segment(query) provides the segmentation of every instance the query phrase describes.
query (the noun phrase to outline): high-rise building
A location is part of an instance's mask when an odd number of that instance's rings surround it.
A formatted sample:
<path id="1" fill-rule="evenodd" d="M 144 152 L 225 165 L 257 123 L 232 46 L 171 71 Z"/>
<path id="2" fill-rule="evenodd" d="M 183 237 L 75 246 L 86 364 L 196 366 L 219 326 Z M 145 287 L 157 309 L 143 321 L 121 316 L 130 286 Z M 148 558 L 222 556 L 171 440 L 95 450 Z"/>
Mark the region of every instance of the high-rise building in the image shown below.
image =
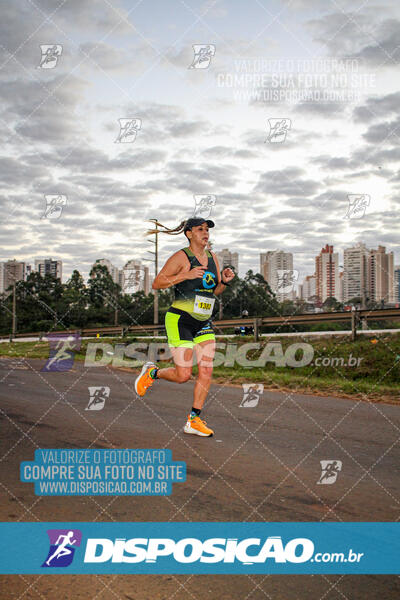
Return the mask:
<path id="1" fill-rule="evenodd" d="M 315 259 L 316 289 L 316 296 L 323 302 L 330 297 L 336 298 L 339 293 L 339 257 L 338 253 L 333 251 L 333 246 L 328 244 L 323 248 L 322 248 L 320 253 Z"/>
<path id="2" fill-rule="evenodd" d="M 364 244 L 360 242 L 353 247 L 344 249 L 344 262 L 343 287 L 344 303 L 356 297 L 360 297 L 361 301 L 365 300 L 368 295 L 368 284 L 367 277 L 368 257 L 369 253 L 368 250 Z"/>
<path id="3" fill-rule="evenodd" d="M 94 263 L 104 266 L 106 266 L 114 282 L 115 283 L 119 284 L 120 277 L 119 279 L 120 272 L 119 269 L 112 264 L 108 259 L 99 259 Z"/>
<path id="4" fill-rule="evenodd" d="M 309 275 L 304 278 L 303 284 L 299 285 L 299 297 L 304 300 L 308 300 L 316 295 L 316 278 L 315 274 L 313 275 Z"/>
<path id="5" fill-rule="evenodd" d="M 342 270 L 339 274 L 339 292 L 337 297 L 336 298 L 339 302 L 343 303 L 344 301 L 344 273 Z"/>
<path id="6" fill-rule="evenodd" d="M 51 258 L 42 260 L 35 259 L 35 271 L 39 272 L 39 274 L 43 277 L 48 274 L 53 275 L 53 276 L 62 280 L 62 261 L 53 260 Z"/>
<path id="7" fill-rule="evenodd" d="M 386 253 L 386 248 L 379 245 L 377 250 L 371 248 L 368 258 L 368 269 L 367 273 L 368 287 L 368 297 L 376 302 L 395 303 L 395 297 L 394 264 L 394 257 L 393 252 Z"/>
<path id="8" fill-rule="evenodd" d="M 25 280 L 25 262 L 18 261 L 14 260 L 9 260 L 5 262 L 0 263 L 0 293 L 10 293 L 6 292 L 10 285 L 16 282 Z"/>
<path id="9" fill-rule="evenodd" d="M 238 274 L 239 268 L 239 258 L 237 252 L 230 252 L 229 249 L 224 249 L 216 253 L 220 269 L 222 270 L 226 267 L 233 267 L 236 273 Z"/>
<path id="10" fill-rule="evenodd" d="M 141 262 L 136 260 L 129 260 L 122 270 L 122 292 L 128 294 L 133 294 L 139 291 L 144 291 L 147 296 L 150 291 L 149 269 L 147 266 L 143 266 Z"/>
<path id="11" fill-rule="evenodd" d="M 298 284 L 297 293 L 297 297 L 300 299 L 304 299 L 303 284 Z"/>
<path id="12" fill-rule="evenodd" d="M 399 303 L 400 301 L 400 265 L 396 265 L 394 268 L 394 299 L 395 303 Z"/>
<path id="13" fill-rule="evenodd" d="M 280 302 L 287 300 L 293 300 L 295 297 L 294 285 L 296 272 L 293 271 L 293 253 L 276 250 L 260 254 L 260 271 L 264 278 L 269 284 L 272 290 L 276 295 L 276 299 Z"/>

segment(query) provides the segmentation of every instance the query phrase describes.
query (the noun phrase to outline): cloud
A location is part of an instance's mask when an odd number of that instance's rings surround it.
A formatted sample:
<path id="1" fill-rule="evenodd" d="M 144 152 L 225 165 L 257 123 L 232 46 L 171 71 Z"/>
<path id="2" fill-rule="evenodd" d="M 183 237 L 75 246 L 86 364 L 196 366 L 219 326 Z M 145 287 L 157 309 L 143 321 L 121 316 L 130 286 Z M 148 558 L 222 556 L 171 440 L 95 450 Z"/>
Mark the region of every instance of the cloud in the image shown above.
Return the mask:
<path id="1" fill-rule="evenodd" d="M 169 190 L 173 187 L 193 193 L 211 193 L 218 194 L 221 190 L 232 187 L 235 185 L 238 174 L 238 167 L 231 165 L 219 165 L 200 162 L 191 163 L 183 161 L 171 161 L 166 166 L 167 176 L 166 185 Z"/>
<path id="2" fill-rule="evenodd" d="M 352 11 L 352 7 L 340 12 L 333 12 L 316 19 L 309 20 L 306 25 L 313 37 L 314 41 L 326 47 L 332 56 L 344 58 L 362 60 L 365 65 L 382 67 L 386 66 L 390 67 L 399 63 L 400 59 L 400 22 L 396 17 L 384 18 L 394 7 L 385 7 L 385 11 L 381 13 L 377 7 L 363 5 L 361 10 Z"/>
<path id="3" fill-rule="evenodd" d="M 397 120 L 389 122 L 383 122 L 370 126 L 367 131 L 363 134 L 363 138 L 368 142 L 372 144 L 381 144 L 385 142 L 392 144 L 398 144 L 400 139 L 400 116 Z"/>
<path id="4" fill-rule="evenodd" d="M 341 171 L 350 169 L 354 168 L 355 164 L 352 160 L 346 157 L 334 157 L 327 155 L 322 155 L 311 158 L 311 162 L 315 164 L 320 165 L 328 171 L 334 170 L 335 171 Z"/>
<path id="5" fill-rule="evenodd" d="M 314 116 L 318 115 L 325 116 L 340 116 L 347 108 L 346 103 L 342 102 L 323 102 L 311 101 L 309 102 L 303 102 L 297 103 L 293 109 L 293 112 L 300 114 L 309 114 Z M 321 93 L 321 98 L 323 90 L 319 90 Z"/>
<path id="6" fill-rule="evenodd" d="M 378 95 L 366 96 L 362 102 L 350 104 L 242 105 L 226 99 L 214 83 L 217 72 L 239 72 L 241 64 L 250 69 L 254 57 L 288 55 L 278 29 L 271 30 L 274 40 L 261 35 L 256 42 L 236 36 L 238 12 L 229 10 L 222 21 L 210 4 L 194 9 L 212 20 L 218 38 L 214 39 L 203 23 L 196 24 L 173 45 L 181 22 L 171 31 L 167 22 L 154 31 L 154 15 L 145 3 L 128 17 L 122 1 L 71 0 L 59 6 L 48 0 L 38 3 L 46 13 L 57 11 L 46 23 L 40 11 L 18 0 L 5 6 L 0 27 L 6 65 L 0 72 L 3 98 L 0 138 L 4 151 L 0 163 L 1 207 L 0 238 L 4 259 L 52 256 L 63 260 L 65 276 L 74 268 L 87 271 L 97 257 L 108 257 L 119 267 L 129 258 L 145 258 L 149 244 L 143 234 L 154 216 L 170 227 L 194 212 L 193 194 L 212 193 L 218 197 L 211 216 L 217 224 L 212 234 L 216 249 L 227 247 L 240 253 L 241 270 L 258 269 L 260 251 L 276 248 L 294 252 L 296 269 L 313 269 L 314 255 L 328 242 L 342 248 L 341 237 L 350 229 L 353 239 L 364 239 L 374 247 L 383 242 L 390 248 L 399 248 L 398 233 L 400 131 L 384 137 L 400 124 L 399 92 L 384 83 Z M 329 14 L 325 2 L 312 0 L 299 20 L 304 0 L 295 0 L 295 12 L 290 8 L 279 17 L 288 27 L 295 15 L 297 31 L 311 48 L 317 42 L 333 56 L 359 56 L 377 41 L 388 40 L 394 35 L 393 13 L 386 9 L 372 20 L 373 8 L 363 7 L 355 24 L 355 8 L 347 1 L 348 16 Z M 349 224 L 343 217 L 348 207 L 347 188 L 367 180 L 390 201 L 390 211 L 375 213 Z M 193 56 L 192 44 L 200 41 L 216 43 L 216 54 L 207 72 L 192 72 L 188 68 Z M 54 70 L 38 70 L 39 43 L 63 43 L 63 55 Z M 292 128 L 283 144 L 266 144 L 269 117 L 292 117 Z M 67 205 L 59 222 L 42 219 L 45 193 L 67 194 Z M 141 117 L 142 126 L 133 145 L 114 144 L 119 130 L 118 118 Z M 183 236 L 160 238 L 160 261 L 187 242 Z M 140 29 L 153 32 L 149 44 L 135 32 L 136 16 L 140 16 Z M 215 7 L 221 16 L 229 4 L 220 2 Z M 174 66 L 156 54 L 169 49 L 167 54 Z M 309 14 L 315 15 L 312 24 L 303 25 Z M 184 13 L 185 24 L 191 16 Z"/>
<path id="7" fill-rule="evenodd" d="M 395 19 L 388 19 L 379 25 L 377 29 L 374 29 L 370 36 L 369 42 L 360 50 L 352 55 L 351 58 L 363 59 L 368 64 L 381 67 L 386 66 L 391 66 L 399 64 L 400 60 L 400 21 Z"/>
<path id="8" fill-rule="evenodd" d="M 71 23 L 73 23 L 74 28 L 80 29 L 86 32 L 107 33 L 112 33 L 115 35 L 122 35 L 131 34 L 135 31 L 129 23 L 129 11 L 125 10 L 122 3 L 118 0 L 113 0 L 112 3 L 107 3 L 102 0 L 67 0 L 67 2 L 61 2 L 55 7 L 53 0 L 35 0 L 41 20 L 45 20 L 48 17 L 62 28 L 70 29 Z"/>
<path id="9" fill-rule="evenodd" d="M 400 92 L 393 93 L 378 97 L 367 98 L 367 99 L 364 105 L 356 107 L 353 111 L 353 117 L 356 122 L 364 123 L 368 123 L 376 119 L 384 117 L 389 117 L 395 114 L 400 115 Z"/>
<path id="10" fill-rule="evenodd" d="M 262 173 L 254 189 L 255 193 L 256 192 L 272 195 L 297 196 L 303 197 L 315 194 L 320 186 L 319 182 L 301 178 L 306 171 L 297 167 L 287 167 L 281 170 L 269 171 Z"/>
<path id="11" fill-rule="evenodd" d="M 45 85 L 38 81 L 20 80 L 9 81 L 2 91 L 4 108 L 0 115 L 1 119 L 8 124 L 10 131 L 14 129 L 16 133 L 10 135 L 10 139 L 14 138 L 15 143 L 28 142 L 65 144 L 69 141 L 76 140 L 76 136 L 81 132 L 82 127 L 75 114 L 75 110 L 87 85 L 82 79 L 70 75 L 67 84 L 60 75 L 47 81 Z"/>
<path id="12" fill-rule="evenodd" d="M 74 172 L 93 173 L 106 173 L 124 171 L 130 171 L 152 167 L 156 167 L 157 164 L 164 161 L 168 153 L 158 149 L 136 149 L 133 145 L 130 150 L 123 151 L 117 156 L 112 158 L 97 148 L 81 146 L 68 151 L 66 156 L 62 161 L 63 168 L 72 168 Z"/>
<path id="13" fill-rule="evenodd" d="M 47 171 L 43 165 L 30 165 L 20 160 L 9 157 L 0 157 L 0 187 L 14 189 L 23 186 L 29 187 L 32 181 L 46 177 Z"/>

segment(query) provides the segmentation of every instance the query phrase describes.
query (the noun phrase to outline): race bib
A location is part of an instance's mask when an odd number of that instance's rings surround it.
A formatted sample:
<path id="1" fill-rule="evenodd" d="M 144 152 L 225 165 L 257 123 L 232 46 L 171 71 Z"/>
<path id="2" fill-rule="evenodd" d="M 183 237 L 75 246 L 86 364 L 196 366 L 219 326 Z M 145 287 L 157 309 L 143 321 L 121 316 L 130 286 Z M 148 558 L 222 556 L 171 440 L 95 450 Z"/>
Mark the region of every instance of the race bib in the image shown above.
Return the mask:
<path id="1" fill-rule="evenodd" d="M 194 313 L 200 314 L 206 316 L 211 316 L 215 302 L 215 298 L 207 298 L 203 296 L 196 295 L 194 302 Z"/>

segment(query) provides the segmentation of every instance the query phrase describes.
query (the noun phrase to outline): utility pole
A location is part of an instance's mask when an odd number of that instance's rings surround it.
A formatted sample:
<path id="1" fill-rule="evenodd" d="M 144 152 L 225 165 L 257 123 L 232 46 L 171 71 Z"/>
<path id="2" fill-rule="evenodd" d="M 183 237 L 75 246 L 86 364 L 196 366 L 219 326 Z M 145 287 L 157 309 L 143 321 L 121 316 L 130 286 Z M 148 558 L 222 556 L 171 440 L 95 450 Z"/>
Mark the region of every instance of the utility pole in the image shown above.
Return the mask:
<path id="1" fill-rule="evenodd" d="M 16 300 L 16 285 L 17 281 L 16 274 L 16 260 L 14 257 L 13 265 L 9 265 L 7 265 L 5 270 L 9 278 L 12 279 L 12 329 L 10 335 L 10 341 L 15 338 L 17 326 Z M 12 272 L 12 266 L 15 268 Z"/>
<path id="2" fill-rule="evenodd" d="M 154 255 L 155 273 L 155 278 L 158 273 L 158 226 L 157 219 L 150 219 L 150 221 L 154 223 L 156 231 L 154 235 L 155 235 L 155 240 L 148 240 L 155 244 L 155 252 L 147 251 Z M 153 321 L 155 325 L 158 325 L 159 321 L 158 294 L 158 290 L 153 290 L 154 294 L 154 316 Z M 158 331 L 155 331 L 155 335 L 157 335 Z"/>
<path id="3" fill-rule="evenodd" d="M 115 298 L 115 303 L 114 320 L 114 325 L 117 326 L 118 324 L 118 300 L 117 293 L 116 291 Z"/>
<path id="4" fill-rule="evenodd" d="M 14 277 L 13 288 L 13 301 L 12 320 L 12 337 L 14 340 L 16 333 L 16 282 Z"/>

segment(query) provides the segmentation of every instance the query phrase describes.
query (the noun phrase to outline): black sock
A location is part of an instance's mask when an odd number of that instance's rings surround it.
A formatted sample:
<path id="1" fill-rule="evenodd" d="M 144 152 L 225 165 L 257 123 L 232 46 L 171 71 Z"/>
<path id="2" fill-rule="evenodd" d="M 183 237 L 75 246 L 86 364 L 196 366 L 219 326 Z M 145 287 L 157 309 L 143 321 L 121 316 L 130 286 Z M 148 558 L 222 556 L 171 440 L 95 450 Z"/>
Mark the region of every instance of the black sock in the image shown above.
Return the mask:
<path id="1" fill-rule="evenodd" d="M 199 416 L 201 412 L 201 409 L 200 409 L 193 407 L 192 406 L 191 413 L 191 417 L 194 418 L 195 416 Z"/>

